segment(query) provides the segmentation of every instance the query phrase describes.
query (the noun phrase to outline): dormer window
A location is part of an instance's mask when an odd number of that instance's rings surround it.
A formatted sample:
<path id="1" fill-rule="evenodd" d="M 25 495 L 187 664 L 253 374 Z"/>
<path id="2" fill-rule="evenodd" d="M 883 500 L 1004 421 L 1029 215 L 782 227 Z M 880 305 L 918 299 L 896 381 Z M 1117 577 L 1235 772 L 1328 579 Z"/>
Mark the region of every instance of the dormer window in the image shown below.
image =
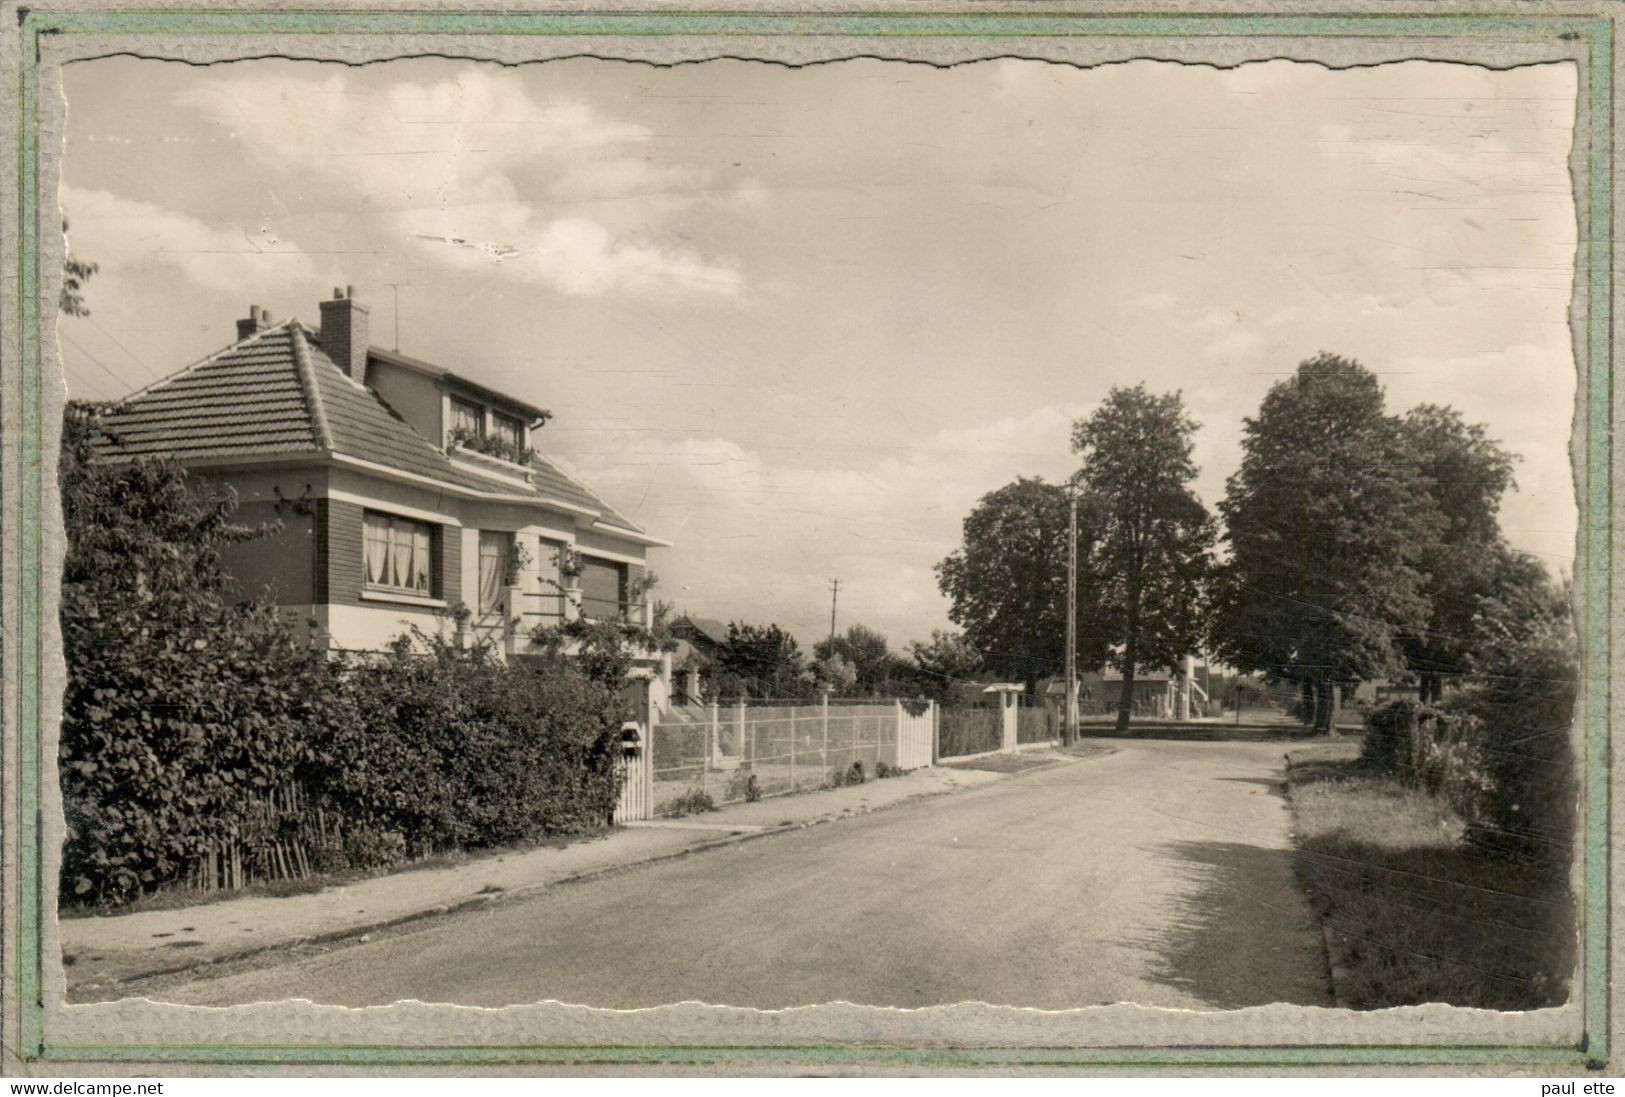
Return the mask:
<path id="1" fill-rule="evenodd" d="M 471 438 L 477 438 L 485 436 L 485 409 L 479 405 L 454 397 L 451 401 L 452 409 L 452 430 L 456 434 Z"/>

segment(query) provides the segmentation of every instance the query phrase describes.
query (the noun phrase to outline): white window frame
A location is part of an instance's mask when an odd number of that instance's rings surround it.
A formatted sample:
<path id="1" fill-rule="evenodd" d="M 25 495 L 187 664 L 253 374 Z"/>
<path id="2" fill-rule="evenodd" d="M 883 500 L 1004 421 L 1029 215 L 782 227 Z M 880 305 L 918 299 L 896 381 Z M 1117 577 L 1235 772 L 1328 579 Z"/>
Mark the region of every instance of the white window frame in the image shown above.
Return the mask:
<path id="1" fill-rule="evenodd" d="M 381 510 L 365 509 L 363 513 L 362 591 L 425 598 L 433 598 L 436 576 L 435 524 Z M 376 531 L 381 521 L 384 535 L 382 575 L 392 577 L 395 573 L 396 555 L 404 544 L 412 551 L 412 585 L 402 586 L 389 581 L 376 581 L 370 576 L 369 557 L 372 547 L 377 541 Z M 417 566 L 420 551 L 427 559 L 426 568 Z"/>

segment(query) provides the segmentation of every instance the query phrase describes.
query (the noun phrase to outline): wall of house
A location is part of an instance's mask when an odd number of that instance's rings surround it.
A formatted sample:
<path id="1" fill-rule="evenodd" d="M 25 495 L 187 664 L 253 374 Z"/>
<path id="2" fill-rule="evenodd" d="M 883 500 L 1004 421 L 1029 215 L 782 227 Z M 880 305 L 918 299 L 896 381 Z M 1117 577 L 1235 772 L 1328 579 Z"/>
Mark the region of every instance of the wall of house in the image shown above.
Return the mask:
<path id="1" fill-rule="evenodd" d="M 443 433 L 442 417 L 444 401 L 438 380 L 419 372 L 372 357 L 368 362 L 367 385 L 373 389 L 422 436 L 437 446 L 442 445 Z"/>
<path id="2" fill-rule="evenodd" d="M 240 502 L 237 519 L 241 524 L 252 527 L 281 526 L 276 532 L 247 541 L 226 546 L 221 553 L 223 564 L 231 576 L 238 596 L 245 599 L 263 597 L 281 605 L 309 605 L 316 600 L 317 575 L 315 506 L 311 503 L 282 504 L 257 501 Z"/>
<path id="3" fill-rule="evenodd" d="M 432 608 L 422 608 L 390 603 L 364 603 L 353 605 L 329 605 L 316 607 L 315 615 L 333 650 L 356 652 L 387 652 L 398 638 L 411 632 L 413 626 L 427 635 L 437 635 L 450 639 L 454 634 L 454 626 L 449 619 Z"/>

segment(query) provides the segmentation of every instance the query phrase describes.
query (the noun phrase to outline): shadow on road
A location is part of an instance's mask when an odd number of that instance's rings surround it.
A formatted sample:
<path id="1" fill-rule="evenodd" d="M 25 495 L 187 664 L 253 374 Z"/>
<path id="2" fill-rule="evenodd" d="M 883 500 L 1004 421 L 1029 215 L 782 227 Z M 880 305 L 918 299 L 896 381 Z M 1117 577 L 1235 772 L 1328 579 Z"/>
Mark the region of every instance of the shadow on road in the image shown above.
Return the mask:
<path id="1" fill-rule="evenodd" d="M 1156 954 L 1149 975 L 1156 981 L 1190 995 L 1217 1009 L 1233 1009 L 1279 1002 L 1328 1006 L 1332 1004 L 1319 931 L 1292 877 L 1291 852 L 1230 841 L 1180 841 L 1161 846 L 1157 853 L 1169 861 L 1169 871 L 1181 882 L 1182 892 L 1160 929 L 1129 942 Z"/>
<path id="2" fill-rule="evenodd" d="M 1318 735 L 1313 729 L 1292 725 L 1251 725 L 1214 724 L 1204 725 L 1163 724 L 1134 724 L 1125 732 L 1118 732 L 1112 727 L 1085 726 L 1080 733 L 1084 743 L 1094 739 L 1126 739 L 1206 742 L 1314 742 Z"/>

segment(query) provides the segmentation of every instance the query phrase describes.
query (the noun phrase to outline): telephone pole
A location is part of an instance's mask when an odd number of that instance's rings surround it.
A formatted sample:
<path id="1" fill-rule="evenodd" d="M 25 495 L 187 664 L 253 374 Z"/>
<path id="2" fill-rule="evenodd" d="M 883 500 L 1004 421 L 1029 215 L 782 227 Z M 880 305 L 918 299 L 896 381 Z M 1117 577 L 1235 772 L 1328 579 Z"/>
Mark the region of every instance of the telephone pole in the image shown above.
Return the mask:
<path id="1" fill-rule="evenodd" d="M 831 580 L 831 593 L 832 597 L 830 630 L 829 639 L 829 654 L 834 655 L 834 644 L 836 636 L 836 610 L 841 580 L 837 578 Z"/>
<path id="2" fill-rule="evenodd" d="M 1077 535 L 1077 495 L 1075 487 L 1069 494 L 1069 505 L 1066 636 L 1065 650 L 1066 698 L 1066 718 L 1062 744 L 1070 745 L 1076 741 L 1079 733 L 1078 686 L 1076 668 Z"/>

